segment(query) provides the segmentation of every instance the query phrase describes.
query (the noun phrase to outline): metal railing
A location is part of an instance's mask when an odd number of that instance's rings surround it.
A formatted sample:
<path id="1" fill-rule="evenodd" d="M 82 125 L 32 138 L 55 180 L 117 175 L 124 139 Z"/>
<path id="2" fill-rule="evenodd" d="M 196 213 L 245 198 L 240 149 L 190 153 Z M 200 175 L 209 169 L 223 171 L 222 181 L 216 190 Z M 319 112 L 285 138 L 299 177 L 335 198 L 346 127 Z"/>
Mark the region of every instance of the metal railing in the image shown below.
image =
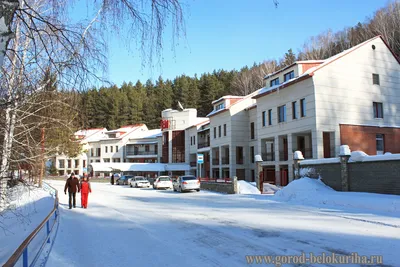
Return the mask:
<path id="1" fill-rule="evenodd" d="M 262 153 L 262 157 L 263 161 L 275 161 L 275 152 L 270 152 L 266 153 Z"/>
<path id="2" fill-rule="evenodd" d="M 230 178 L 214 178 L 202 177 L 204 178 L 199 178 L 201 182 L 208 182 L 225 183 L 232 183 L 232 179 Z"/>
<path id="3" fill-rule="evenodd" d="M 210 141 L 205 141 L 207 142 L 202 142 L 198 143 L 198 149 L 206 147 L 210 147 Z"/>
<path id="4" fill-rule="evenodd" d="M 127 150 L 126 155 L 129 156 L 144 155 L 156 155 L 158 154 L 157 151 L 128 151 Z"/>
<path id="5" fill-rule="evenodd" d="M 47 243 L 51 243 L 50 236 L 58 219 L 58 191 L 47 183 L 43 182 L 43 189 L 49 192 L 54 198 L 54 207 L 46 217 L 40 224 L 22 243 L 15 251 L 12 255 L 2 267 L 10 267 L 14 266 L 19 261 L 22 255 L 22 261 L 23 267 L 34 266 L 46 244 Z M 44 227 L 46 225 L 46 236 L 43 242 L 38 251 L 31 262 L 29 261 L 28 246 L 35 238 Z M 54 214 L 54 222 L 50 226 L 50 220 Z"/>

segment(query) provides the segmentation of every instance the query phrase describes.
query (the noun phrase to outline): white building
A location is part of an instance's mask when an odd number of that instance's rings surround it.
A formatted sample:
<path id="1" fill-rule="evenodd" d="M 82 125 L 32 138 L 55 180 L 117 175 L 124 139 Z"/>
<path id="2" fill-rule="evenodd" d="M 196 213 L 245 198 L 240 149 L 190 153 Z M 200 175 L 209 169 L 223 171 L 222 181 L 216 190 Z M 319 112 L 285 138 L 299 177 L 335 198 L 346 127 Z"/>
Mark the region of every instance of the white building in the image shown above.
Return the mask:
<path id="1" fill-rule="evenodd" d="M 369 154 L 378 154 L 386 152 L 400 153 L 400 142 L 396 142 L 400 136 L 400 117 L 399 113 L 400 101 L 400 68 L 399 61 L 381 37 L 378 36 L 328 59 L 321 61 L 312 61 L 298 62 L 266 77 L 266 88 L 262 89 L 255 97 L 257 104 L 258 150 L 263 154 L 264 180 L 286 185 L 293 177 L 293 152 L 299 150 L 303 152 L 305 158 L 326 158 L 338 156 L 340 145 L 347 144 L 354 150 L 362 150 Z"/>
<path id="2" fill-rule="evenodd" d="M 102 136 L 108 130 L 105 128 L 99 128 L 97 129 L 93 129 L 81 130 L 77 131 L 74 135 L 76 139 L 82 147 L 82 152 L 75 158 L 70 158 L 63 154 L 57 155 L 51 159 L 50 159 L 53 163 L 57 170 L 59 175 L 63 175 L 73 173 L 82 175 L 83 173 L 87 173 L 88 161 L 87 152 L 90 148 L 89 143 L 94 140 L 96 140 Z"/>

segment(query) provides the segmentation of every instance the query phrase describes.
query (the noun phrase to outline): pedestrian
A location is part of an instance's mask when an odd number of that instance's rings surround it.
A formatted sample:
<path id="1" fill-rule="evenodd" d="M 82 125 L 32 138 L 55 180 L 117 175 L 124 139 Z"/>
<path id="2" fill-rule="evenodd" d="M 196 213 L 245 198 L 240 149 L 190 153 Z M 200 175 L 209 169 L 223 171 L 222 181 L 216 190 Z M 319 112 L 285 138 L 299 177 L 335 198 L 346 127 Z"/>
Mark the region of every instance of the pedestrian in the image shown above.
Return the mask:
<path id="1" fill-rule="evenodd" d="M 69 209 L 73 208 L 72 207 L 76 208 L 76 195 L 77 191 L 78 193 L 80 192 L 80 188 L 79 179 L 76 177 L 75 177 L 74 173 L 71 173 L 70 177 L 66 180 L 66 183 L 64 189 L 64 191 L 65 195 L 68 188 L 69 200 Z"/>
<path id="2" fill-rule="evenodd" d="M 114 185 L 114 174 L 112 174 L 111 177 L 111 185 Z"/>
<path id="3" fill-rule="evenodd" d="M 88 194 L 92 192 L 90 182 L 86 179 L 88 178 L 84 176 L 81 185 L 81 199 L 82 207 L 86 209 L 88 204 Z"/>

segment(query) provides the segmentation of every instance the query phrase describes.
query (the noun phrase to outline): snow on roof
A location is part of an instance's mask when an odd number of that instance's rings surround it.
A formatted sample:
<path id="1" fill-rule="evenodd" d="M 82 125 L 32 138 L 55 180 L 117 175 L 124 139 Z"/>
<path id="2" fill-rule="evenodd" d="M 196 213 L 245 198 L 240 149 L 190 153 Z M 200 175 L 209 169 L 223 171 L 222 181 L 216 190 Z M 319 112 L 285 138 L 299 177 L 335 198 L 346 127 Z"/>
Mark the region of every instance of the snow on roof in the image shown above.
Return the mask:
<path id="1" fill-rule="evenodd" d="M 284 71 L 285 70 L 290 68 L 296 65 L 301 64 L 312 64 L 321 63 L 321 64 L 326 61 L 324 60 L 306 60 L 302 61 L 296 61 L 290 65 L 287 66 L 272 73 L 270 73 L 264 76 L 264 79 L 267 79 L 274 75 Z"/>
<path id="2" fill-rule="evenodd" d="M 160 163 L 90 163 L 91 166 L 94 172 L 107 172 L 124 171 L 122 172 L 131 171 L 151 171 L 155 172 L 174 171 L 190 171 L 190 165 L 185 163 L 168 164 Z"/>
<path id="3" fill-rule="evenodd" d="M 212 101 L 212 104 L 214 104 L 223 100 L 224 99 L 239 99 L 245 97 L 243 96 L 239 96 L 228 95 L 224 96 L 216 100 Z"/>
<path id="4" fill-rule="evenodd" d="M 161 129 L 153 129 L 151 130 L 143 131 L 139 133 L 138 134 L 138 135 L 131 138 L 129 139 L 135 139 L 156 138 L 163 135 Z"/>
<path id="5" fill-rule="evenodd" d="M 302 160 L 300 163 L 300 165 L 304 165 L 302 164 L 309 165 L 328 164 L 333 163 L 340 163 L 340 158 L 325 158 L 321 159 L 316 159 Z"/>
<path id="6" fill-rule="evenodd" d="M 262 90 L 263 89 L 259 89 L 245 96 L 241 96 L 240 98 L 241 98 L 240 100 L 234 103 L 227 108 L 222 109 L 218 110 L 214 110 L 207 115 L 207 117 L 209 117 L 219 113 L 223 111 L 229 110 L 232 107 L 239 103 L 240 103 L 245 100 L 259 94 L 260 90 Z"/>
<path id="7" fill-rule="evenodd" d="M 254 103 L 252 104 L 245 108 L 248 110 L 249 110 L 257 106 L 257 103 Z"/>
<path id="8" fill-rule="evenodd" d="M 222 112 L 225 111 L 229 110 L 227 109 L 229 108 L 223 108 L 225 109 L 214 110 L 208 114 L 207 113 L 207 117 L 209 117 Z"/>

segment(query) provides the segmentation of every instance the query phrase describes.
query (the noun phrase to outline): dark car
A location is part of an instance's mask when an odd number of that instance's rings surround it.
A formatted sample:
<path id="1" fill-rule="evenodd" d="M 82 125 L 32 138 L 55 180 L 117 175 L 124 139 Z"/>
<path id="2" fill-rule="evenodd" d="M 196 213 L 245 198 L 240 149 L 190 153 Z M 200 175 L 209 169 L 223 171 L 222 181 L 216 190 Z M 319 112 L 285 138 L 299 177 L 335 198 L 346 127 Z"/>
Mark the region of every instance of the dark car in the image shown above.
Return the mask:
<path id="1" fill-rule="evenodd" d="M 133 175 L 124 175 L 122 176 L 116 180 L 116 184 L 119 185 L 127 185 L 129 184 L 128 179 L 130 179 L 134 177 Z"/>

